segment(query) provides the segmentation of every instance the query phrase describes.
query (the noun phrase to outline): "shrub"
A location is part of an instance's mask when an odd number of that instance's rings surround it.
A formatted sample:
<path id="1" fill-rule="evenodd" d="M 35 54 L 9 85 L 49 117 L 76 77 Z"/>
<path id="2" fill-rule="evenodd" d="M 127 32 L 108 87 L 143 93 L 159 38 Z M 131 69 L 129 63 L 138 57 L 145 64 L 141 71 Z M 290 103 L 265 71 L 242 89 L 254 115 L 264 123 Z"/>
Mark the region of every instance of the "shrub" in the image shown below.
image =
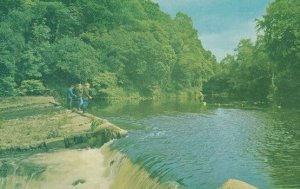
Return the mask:
<path id="1" fill-rule="evenodd" d="M 13 78 L 9 77 L 5 77 L 7 78 L 0 78 L 0 96 L 14 96 L 15 94 L 15 87 L 16 85 Z"/>
<path id="2" fill-rule="evenodd" d="M 19 94 L 22 95 L 30 95 L 28 96 L 35 95 L 44 95 L 47 91 L 47 90 L 43 84 L 40 80 L 24 80 L 23 82 L 22 80 L 19 90 Z"/>

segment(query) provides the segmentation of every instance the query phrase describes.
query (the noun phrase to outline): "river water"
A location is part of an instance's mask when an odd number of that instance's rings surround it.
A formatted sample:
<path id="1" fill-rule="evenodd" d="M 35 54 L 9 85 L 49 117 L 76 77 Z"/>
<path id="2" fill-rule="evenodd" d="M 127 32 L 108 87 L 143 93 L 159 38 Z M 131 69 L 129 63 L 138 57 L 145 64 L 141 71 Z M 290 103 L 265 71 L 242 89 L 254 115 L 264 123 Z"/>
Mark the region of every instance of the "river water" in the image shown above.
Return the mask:
<path id="1" fill-rule="evenodd" d="M 241 180 L 263 189 L 295 189 L 300 187 L 300 110 L 296 109 L 247 107 L 214 105 L 201 106 L 199 102 L 171 100 L 167 101 L 99 102 L 92 102 L 89 112 L 95 115 L 106 119 L 120 127 L 129 131 L 128 136 L 111 142 L 100 149 L 91 149 L 63 150 L 34 154 L 0 155 L 0 189 L 21 188 L 30 189 L 52 188 L 117 189 L 173 189 L 177 188 L 190 189 L 217 189 L 227 180 L 232 178 Z"/>
<path id="2" fill-rule="evenodd" d="M 296 109 L 245 108 L 237 107 L 208 105 L 204 107 L 197 102 L 164 101 L 164 102 L 143 101 L 128 103 L 112 103 L 94 102 L 90 111 L 94 114 L 104 118 L 129 131 L 128 137 L 113 142 L 110 147 L 126 154 L 132 163 L 143 167 L 153 178 L 157 178 L 160 183 L 176 183 L 183 188 L 194 189 L 215 189 L 219 187 L 229 178 L 239 179 L 263 189 L 271 189 L 282 188 L 289 189 L 300 188 L 300 111 Z"/>

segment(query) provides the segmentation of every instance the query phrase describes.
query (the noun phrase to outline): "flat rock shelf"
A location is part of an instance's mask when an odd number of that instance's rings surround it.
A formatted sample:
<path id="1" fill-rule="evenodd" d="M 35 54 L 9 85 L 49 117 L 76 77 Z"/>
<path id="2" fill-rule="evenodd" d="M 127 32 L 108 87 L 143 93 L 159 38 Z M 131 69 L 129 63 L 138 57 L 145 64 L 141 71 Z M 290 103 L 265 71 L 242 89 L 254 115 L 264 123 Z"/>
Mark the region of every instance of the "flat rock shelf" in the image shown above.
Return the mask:
<path id="1" fill-rule="evenodd" d="M 0 154 L 38 150 L 44 150 L 60 148 L 71 148 L 86 147 L 90 146 L 95 147 L 99 147 L 109 140 L 119 138 L 127 135 L 128 132 L 112 124 L 106 120 L 87 113 L 82 113 L 76 110 L 67 110 L 55 101 L 53 97 L 13 97 L 0 100 Z"/>

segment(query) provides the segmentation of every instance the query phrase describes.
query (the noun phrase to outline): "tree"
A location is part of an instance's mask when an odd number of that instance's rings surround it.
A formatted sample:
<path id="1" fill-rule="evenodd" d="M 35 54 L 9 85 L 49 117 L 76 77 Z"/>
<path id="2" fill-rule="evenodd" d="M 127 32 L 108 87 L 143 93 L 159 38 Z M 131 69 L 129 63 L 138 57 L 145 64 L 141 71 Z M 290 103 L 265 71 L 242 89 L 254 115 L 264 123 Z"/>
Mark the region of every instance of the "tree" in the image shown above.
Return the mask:
<path id="1" fill-rule="evenodd" d="M 54 80 L 61 79 L 62 81 L 66 81 L 71 82 L 80 81 L 84 82 L 91 79 L 95 76 L 97 72 L 101 70 L 101 66 L 97 64 L 99 61 L 97 52 L 90 46 L 81 41 L 79 38 L 74 38 L 66 37 L 53 44 L 47 55 L 47 61 L 51 70 L 50 74 L 54 74 L 47 77 Z"/>
<path id="2" fill-rule="evenodd" d="M 227 55 L 220 63 L 217 70 L 216 74 L 206 84 L 205 88 L 206 92 L 211 93 L 227 94 L 236 99 L 242 100 L 255 101 L 267 101 L 268 96 L 270 91 L 271 81 L 271 70 L 270 61 L 267 56 L 265 48 L 261 41 L 262 40 L 258 40 L 254 46 L 250 39 L 241 39 L 235 51 L 236 55 Z"/>
<path id="3" fill-rule="evenodd" d="M 17 62 L 19 61 L 20 53 L 24 47 L 24 40 L 23 36 L 18 33 L 14 33 L 9 24 L 5 22 L 1 22 L 0 25 L 0 78 L 0 96 L 3 95 L 7 96 L 13 95 L 14 88 L 16 87 L 16 81 L 15 83 Z"/>
<path id="4" fill-rule="evenodd" d="M 267 10 L 267 14 L 262 17 L 264 18 L 257 22 L 259 28 L 263 33 L 263 37 L 267 52 L 274 64 L 274 68 L 273 72 L 274 76 L 274 85 L 276 85 L 277 90 L 273 91 L 276 92 L 274 96 L 279 103 L 284 103 L 292 105 L 300 105 L 300 52 L 300 5 L 300 1 L 294 0 L 277 0 L 270 4 Z"/>
<path id="5" fill-rule="evenodd" d="M 99 94 L 112 95 L 115 91 L 151 96 L 166 92 L 175 93 L 179 90 L 185 91 L 192 90 L 201 90 L 203 82 L 207 80 L 213 73 L 215 60 L 211 54 L 203 48 L 191 20 L 187 15 L 180 13 L 174 19 L 160 10 L 158 5 L 148 0 L 130 0 L 125 2 L 120 0 L 78 0 L 74 1 L 68 0 L 15 0 L 9 1 L 5 0 L 1 2 L 0 13 L 0 54 L 1 82 L 12 89 L 21 85 L 24 80 L 39 80 L 47 86 L 59 88 L 68 83 L 73 82 L 88 81 L 96 85 Z M 102 90 L 103 82 L 106 90 Z"/>

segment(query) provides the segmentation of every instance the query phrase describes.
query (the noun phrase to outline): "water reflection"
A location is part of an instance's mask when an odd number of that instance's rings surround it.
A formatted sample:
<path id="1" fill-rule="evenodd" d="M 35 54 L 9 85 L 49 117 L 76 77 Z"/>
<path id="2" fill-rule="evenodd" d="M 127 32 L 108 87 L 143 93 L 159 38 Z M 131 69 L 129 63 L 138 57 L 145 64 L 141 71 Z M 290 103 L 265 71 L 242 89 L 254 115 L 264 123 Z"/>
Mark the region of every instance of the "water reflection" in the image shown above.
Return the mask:
<path id="1" fill-rule="evenodd" d="M 91 108 L 91 112 L 95 113 L 99 113 L 105 116 L 117 116 L 122 115 L 122 117 L 127 116 L 133 116 L 136 118 L 144 118 L 145 116 L 158 115 L 162 114 L 166 112 L 201 112 L 206 109 L 205 106 L 201 106 L 198 101 L 176 101 L 172 100 L 166 101 L 144 100 L 142 101 L 99 101 L 93 102 Z"/>
<path id="2" fill-rule="evenodd" d="M 299 111 L 295 110 L 283 110 L 281 111 L 275 111 L 268 114 L 269 117 L 268 132 L 266 132 L 266 143 L 264 147 L 264 151 L 261 152 L 261 155 L 265 157 L 267 162 L 269 166 L 269 172 L 273 179 L 274 185 L 279 188 L 300 188 L 300 180 L 299 182 L 300 174 L 300 122 Z"/>

